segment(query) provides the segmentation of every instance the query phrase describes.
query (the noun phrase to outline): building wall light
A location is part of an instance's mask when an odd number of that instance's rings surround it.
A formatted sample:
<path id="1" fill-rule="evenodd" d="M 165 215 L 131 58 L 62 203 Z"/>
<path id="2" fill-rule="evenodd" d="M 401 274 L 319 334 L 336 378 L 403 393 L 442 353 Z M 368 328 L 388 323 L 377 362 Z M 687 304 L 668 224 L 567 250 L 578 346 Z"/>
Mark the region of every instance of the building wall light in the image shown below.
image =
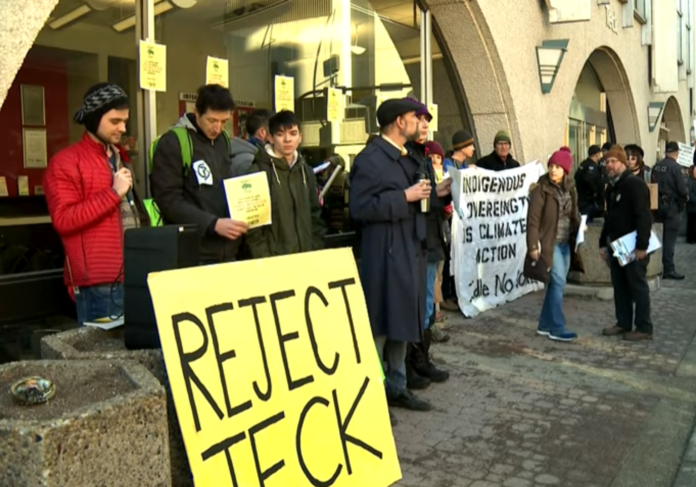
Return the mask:
<path id="1" fill-rule="evenodd" d="M 648 108 L 648 113 L 649 131 L 652 133 L 659 124 L 661 120 L 661 117 L 665 104 L 664 102 L 650 102 Z"/>
<path id="2" fill-rule="evenodd" d="M 543 41 L 541 46 L 536 46 L 538 67 L 540 80 L 542 94 L 546 94 L 550 93 L 554 83 L 568 45 L 569 40 L 565 39 L 561 40 L 547 40 Z"/>

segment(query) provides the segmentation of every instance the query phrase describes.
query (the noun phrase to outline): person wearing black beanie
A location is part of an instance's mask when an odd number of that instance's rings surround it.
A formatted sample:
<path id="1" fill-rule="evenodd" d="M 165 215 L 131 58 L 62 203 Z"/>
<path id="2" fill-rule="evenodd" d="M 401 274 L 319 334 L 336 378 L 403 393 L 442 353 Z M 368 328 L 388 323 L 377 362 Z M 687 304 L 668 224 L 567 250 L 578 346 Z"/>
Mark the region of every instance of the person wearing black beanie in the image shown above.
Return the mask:
<path id="1" fill-rule="evenodd" d="M 78 321 L 81 325 L 101 319 L 115 319 L 123 315 L 123 233 L 127 229 L 150 224 L 145 209 L 133 188 L 133 178 L 127 153 L 118 145 L 124 133 L 129 115 L 129 103 L 127 93 L 116 84 L 100 83 L 86 91 L 82 104 L 73 119 L 86 128 L 81 140 L 57 153 L 50 161 L 43 177 L 43 187 L 53 225 L 61 238 L 65 253 L 64 281 L 75 298 Z"/>
<path id="2" fill-rule="evenodd" d="M 128 119 L 129 105 L 129 99 L 124 90 L 117 85 L 108 83 L 100 83 L 91 87 L 84 96 L 83 104 L 73 117 L 76 122 L 84 126 L 86 130 L 100 141 L 106 145 L 113 144 L 119 144 L 122 136 L 126 130 L 125 126 Z M 113 110 L 114 117 L 110 117 L 102 123 L 103 116 Z"/>

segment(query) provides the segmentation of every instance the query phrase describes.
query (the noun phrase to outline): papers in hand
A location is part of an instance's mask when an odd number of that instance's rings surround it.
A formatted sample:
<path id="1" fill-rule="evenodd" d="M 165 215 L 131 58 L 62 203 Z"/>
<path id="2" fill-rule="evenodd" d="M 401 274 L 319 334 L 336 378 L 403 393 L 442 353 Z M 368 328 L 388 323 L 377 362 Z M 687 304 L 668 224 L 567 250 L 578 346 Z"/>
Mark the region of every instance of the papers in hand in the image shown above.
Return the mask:
<path id="1" fill-rule="evenodd" d="M 635 231 L 616 240 L 610 244 L 613 252 L 613 256 L 617 259 L 622 267 L 634 261 L 635 261 L 635 249 L 637 237 L 637 233 Z M 651 231 L 651 234 L 647 251 L 648 254 L 652 253 L 661 248 L 662 244 L 654 232 Z"/>
<path id="2" fill-rule="evenodd" d="M 329 167 L 331 163 L 330 161 L 327 161 L 313 168 L 313 172 L 315 175 L 325 170 Z"/>
<path id="3" fill-rule="evenodd" d="M 581 221 L 576 240 L 576 246 L 575 251 L 577 251 L 579 247 L 585 240 L 585 233 L 587 230 L 587 221 L 588 215 L 581 215 Z"/>
<path id="4" fill-rule="evenodd" d="M 268 178 L 265 172 L 251 174 L 223 180 L 230 218 L 234 220 L 244 222 L 251 228 L 272 224 L 271 209 L 271 202 Z"/>
<path id="5" fill-rule="evenodd" d="M 120 317 L 112 320 L 111 318 L 98 319 L 92 322 L 84 322 L 84 325 L 102 329 L 103 330 L 110 330 L 124 325 L 124 317 Z"/>

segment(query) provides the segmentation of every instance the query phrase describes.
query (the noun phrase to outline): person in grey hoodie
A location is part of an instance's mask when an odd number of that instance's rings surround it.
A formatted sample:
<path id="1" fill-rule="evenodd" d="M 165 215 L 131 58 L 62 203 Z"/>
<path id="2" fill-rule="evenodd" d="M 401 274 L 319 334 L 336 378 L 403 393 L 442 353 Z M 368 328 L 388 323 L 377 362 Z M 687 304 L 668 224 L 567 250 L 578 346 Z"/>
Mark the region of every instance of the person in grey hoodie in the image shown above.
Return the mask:
<path id="1" fill-rule="evenodd" d="M 236 260 L 242 238 L 248 229 L 247 223 L 230 219 L 222 180 L 232 177 L 229 149 L 223 130 L 224 125 L 229 121 L 234 105 L 230 92 L 219 85 L 206 85 L 199 89 L 194 113 L 186 113 L 176 125 L 187 128 L 192 147 L 191 167 L 184 171 L 181 148 L 176 134 L 170 131 L 161 136 L 153 156 L 150 180 L 153 198 L 159 208 L 165 224 L 194 224 L 198 226 L 200 237 L 200 260 L 203 265 Z"/>
<path id="2" fill-rule="evenodd" d="M 236 137 L 230 141 L 230 150 L 232 158 L 232 176 L 234 177 L 246 174 L 251 166 L 258 151 L 263 148 L 268 141 L 268 124 L 269 120 L 272 115 L 272 111 L 265 109 L 257 109 L 250 113 L 245 122 L 245 126 L 247 135 L 247 139 Z"/>

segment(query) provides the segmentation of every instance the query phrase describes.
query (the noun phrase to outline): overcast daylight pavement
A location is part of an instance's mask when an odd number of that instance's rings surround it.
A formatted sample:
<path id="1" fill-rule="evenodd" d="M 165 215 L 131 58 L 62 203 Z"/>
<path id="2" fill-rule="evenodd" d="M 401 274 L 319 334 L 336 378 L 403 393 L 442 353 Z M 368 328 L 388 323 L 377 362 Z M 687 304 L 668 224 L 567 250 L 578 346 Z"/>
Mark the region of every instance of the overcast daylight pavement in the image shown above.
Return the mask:
<path id="1" fill-rule="evenodd" d="M 453 373 L 446 384 L 436 384 L 418 394 L 435 404 L 435 411 L 427 414 L 394 409 L 399 423 L 394 429 L 403 475 L 398 487 L 539 487 L 555 485 L 565 487 L 696 487 L 696 438 L 690 443 L 696 410 L 696 246 L 679 243 L 677 251 L 678 270 L 688 276 L 684 282 L 667 281 L 651 296 L 655 335 L 652 341 L 633 343 L 601 336 L 601 328 L 614 324 L 613 302 L 567 296 L 564 304 L 570 329 L 581 335 L 576 343 L 562 344 L 534 335 L 543 293 L 529 295 L 471 320 L 449 314 L 451 342 L 434 345 L 435 360 Z"/>

